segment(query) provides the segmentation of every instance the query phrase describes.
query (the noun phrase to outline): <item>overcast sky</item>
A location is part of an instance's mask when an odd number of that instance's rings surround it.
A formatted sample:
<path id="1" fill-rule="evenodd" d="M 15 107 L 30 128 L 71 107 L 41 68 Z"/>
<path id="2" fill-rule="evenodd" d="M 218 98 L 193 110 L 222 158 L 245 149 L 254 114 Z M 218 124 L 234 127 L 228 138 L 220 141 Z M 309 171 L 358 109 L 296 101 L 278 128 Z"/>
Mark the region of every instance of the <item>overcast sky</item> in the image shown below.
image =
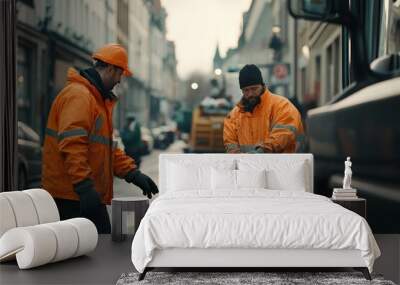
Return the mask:
<path id="1" fill-rule="evenodd" d="M 161 0 L 162 4 L 165 8 L 168 14 L 167 21 L 167 38 L 175 42 L 178 65 L 178 75 L 182 78 L 186 78 L 194 71 L 200 71 L 206 73 L 210 72 L 212 66 L 212 62 L 217 42 L 219 43 L 220 51 L 223 56 L 229 47 L 236 47 L 238 38 L 240 33 L 243 12 L 247 11 L 251 3 L 251 0 Z"/>

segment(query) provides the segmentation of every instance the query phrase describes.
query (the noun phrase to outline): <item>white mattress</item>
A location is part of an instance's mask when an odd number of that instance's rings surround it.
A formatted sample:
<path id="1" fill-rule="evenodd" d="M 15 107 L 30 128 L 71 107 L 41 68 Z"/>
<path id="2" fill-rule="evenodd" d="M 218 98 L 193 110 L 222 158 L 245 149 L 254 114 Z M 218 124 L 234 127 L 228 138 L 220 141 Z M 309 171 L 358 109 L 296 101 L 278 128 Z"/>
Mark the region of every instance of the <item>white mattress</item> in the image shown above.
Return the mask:
<path id="1" fill-rule="evenodd" d="M 138 271 L 142 272 L 153 257 L 155 249 L 180 248 L 259 248 L 282 249 L 333 249 L 360 250 L 363 260 L 371 272 L 374 260 L 381 254 L 366 220 L 354 213 L 332 202 L 326 197 L 304 192 L 288 191 L 275 191 L 263 189 L 249 189 L 224 196 L 199 196 L 196 191 L 190 191 L 166 193 L 154 200 L 142 221 L 134 238 L 132 246 L 132 262 Z"/>

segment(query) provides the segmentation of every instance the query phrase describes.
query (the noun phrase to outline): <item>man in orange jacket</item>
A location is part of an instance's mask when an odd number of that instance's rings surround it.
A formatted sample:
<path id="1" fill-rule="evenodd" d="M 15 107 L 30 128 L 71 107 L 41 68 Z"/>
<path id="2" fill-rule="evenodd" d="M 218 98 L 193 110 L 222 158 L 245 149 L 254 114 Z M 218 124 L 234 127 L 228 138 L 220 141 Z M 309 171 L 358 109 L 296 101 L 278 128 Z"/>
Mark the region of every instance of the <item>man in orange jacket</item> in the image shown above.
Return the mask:
<path id="1" fill-rule="evenodd" d="M 95 52 L 92 57 L 95 61 L 94 67 L 79 71 L 71 68 L 68 73 L 66 86 L 61 91 L 53 102 L 48 119 L 43 151 L 42 182 L 43 187 L 54 197 L 62 219 L 67 219 L 75 217 L 85 217 L 94 222 L 99 233 L 110 233 L 111 229 L 109 217 L 106 208 L 106 204 L 110 204 L 113 194 L 113 176 L 115 175 L 142 188 L 143 194 L 151 198 L 153 194 L 158 193 L 158 188 L 151 178 L 141 173 L 137 168 L 133 159 L 117 148 L 112 138 L 113 131 L 112 112 L 117 98 L 111 91 L 115 85 L 119 83 L 122 76 L 131 76 L 132 74 L 128 68 L 128 59 L 126 50 L 118 44 L 108 44 Z"/>
<path id="2" fill-rule="evenodd" d="M 223 136 L 225 148 L 228 153 L 291 153 L 301 151 L 304 139 L 304 132 L 300 114 L 297 109 L 293 106 L 289 100 L 281 96 L 276 95 L 269 92 L 265 85 L 259 68 L 255 65 L 246 65 L 239 71 L 239 82 L 243 95 L 242 99 L 226 118 L 224 122 L 224 131 Z"/>

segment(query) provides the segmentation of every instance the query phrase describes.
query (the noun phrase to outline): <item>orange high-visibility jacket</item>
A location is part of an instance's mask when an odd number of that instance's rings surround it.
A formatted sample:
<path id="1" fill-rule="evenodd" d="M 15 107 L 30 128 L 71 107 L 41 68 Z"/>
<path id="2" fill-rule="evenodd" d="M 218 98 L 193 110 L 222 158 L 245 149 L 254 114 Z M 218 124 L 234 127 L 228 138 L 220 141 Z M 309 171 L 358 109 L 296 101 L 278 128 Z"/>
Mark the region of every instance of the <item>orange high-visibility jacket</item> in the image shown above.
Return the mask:
<path id="1" fill-rule="evenodd" d="M 244 111 L 240 103 L 234 108 L 226 118 L 224 122 L 224 131 L 223 136 L 225 148 L 228 153 L 245 153 L 258 152 L 257 149 L 267 153 L 292 153 L 301 150 L 304 140 L 304 132 L 301 119 L 301 115 L 289 100 L 281 96 L 273 94 L 266 90 L 261 97 L 261 103 L 255 107 L 252 113 Z"/>
<path id="2" fill-rule="evenodd" d="M 71 68 L 68 72 L 67 84 L 54 100 L 49 114 L 44 143 L 42 167 L 42 185 L 53 197 L 72 200 L 79 200 L 78 196 L 73 190 L 73 185 L 87 178 L 93 179 L 96 191 L 100 194 L 103 203 L 110 204 L 113 194 L 113 175 L 123 178 L 129 171 L 136 168 L 134 161 L 121 150 L 117 148 L 112 138 L 113 129 L 112 122 L 112 110 L 116 100 L 104 100 L 98 90 L 86 79 L 79 74 L 76 70 Z"/>

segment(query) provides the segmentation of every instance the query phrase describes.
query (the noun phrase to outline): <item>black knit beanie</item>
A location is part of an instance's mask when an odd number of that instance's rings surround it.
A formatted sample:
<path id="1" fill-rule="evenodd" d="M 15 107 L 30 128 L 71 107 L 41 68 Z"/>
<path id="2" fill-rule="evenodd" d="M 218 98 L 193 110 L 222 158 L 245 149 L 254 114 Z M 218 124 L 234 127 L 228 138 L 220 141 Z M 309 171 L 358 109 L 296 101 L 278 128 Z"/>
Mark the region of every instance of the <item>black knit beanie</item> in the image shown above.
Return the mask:
<path id="1" fill-rule="evenodd" d="M 264 85 L 264 84 L 262 76 L 260 69 L 255 65 L 253 64 L 247 64 L 240 70 L 239 75 L 239 79 L 240 89 L 242 89 L 248 86 L 262 84 L 260 85 Z"/>

